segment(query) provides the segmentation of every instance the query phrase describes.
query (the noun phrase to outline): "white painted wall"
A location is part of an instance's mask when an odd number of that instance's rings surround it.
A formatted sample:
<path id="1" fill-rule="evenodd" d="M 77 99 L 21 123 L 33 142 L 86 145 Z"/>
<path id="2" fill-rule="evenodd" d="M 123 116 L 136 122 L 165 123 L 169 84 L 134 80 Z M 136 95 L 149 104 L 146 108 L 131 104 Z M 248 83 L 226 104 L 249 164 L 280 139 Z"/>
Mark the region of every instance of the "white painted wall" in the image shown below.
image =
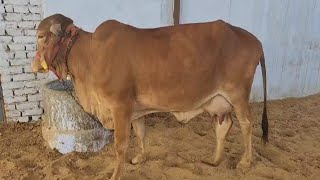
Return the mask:
<path id="1" fill-rule="evenodd" d="M 181 0 L 181 23 L 202 22 L 222 19 L 235 25 L 246 29 L 256 35 L 262 41 L 264 48 L 266 61 L 268 82 L 268 99 L 281 99 L 287 97 L 297 97 L 304 96 L 320 92 L 320 1 L 318 0 L 268 0 L 264 1 L 250 0 L 203 0 L 199 1 L 191 0 Z M 259 65 L 256 74 L 254 84 L 251 96 L 253 100 L 262 100 L 262 79 Z"/>
<path id="2" fill-rule="evenodd" d="M 45 17 L 57 13 L 61 13 L 73 19 L 76 25 L 77 25 L 88 31 L 94 31 L 97 26 L 102 22 L 109 19 L 115 19 L 122 22 L 138 27 L 144 28 L 151 27 L 156 27 L 168 25 L 173 23 L 172 11 L 173 11 L 173 0 L 89 0 L 45 0 Z"/>

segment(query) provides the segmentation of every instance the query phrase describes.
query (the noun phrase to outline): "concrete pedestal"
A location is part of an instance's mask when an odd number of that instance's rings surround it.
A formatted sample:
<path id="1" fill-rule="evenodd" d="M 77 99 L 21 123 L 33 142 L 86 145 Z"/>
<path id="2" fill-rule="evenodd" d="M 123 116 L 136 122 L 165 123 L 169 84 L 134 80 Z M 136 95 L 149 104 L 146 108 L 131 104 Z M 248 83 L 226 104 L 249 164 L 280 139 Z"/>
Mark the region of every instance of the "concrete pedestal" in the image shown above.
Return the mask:
<path id="1" fill-rule="evenodd" d="M 72 89 L 72 82 L 67 81 L 65 86 L 57 80 L 44 84 L 42 88 L 43 104 L 45 112 L 43 117 L 42 132 L 43 137 L 48 143 L 50 147 L 55 149 L 64 154 L 74 151 L 81 152 L 89 152 L 87 151 L 95 152 L 100 150 L 107 144 L 108 144 L 112 137 L 111 131 L 104 129 L 100 122 L 92 118 L 82 110 L 82 109 L 76 102 L 66 91 Z"/>

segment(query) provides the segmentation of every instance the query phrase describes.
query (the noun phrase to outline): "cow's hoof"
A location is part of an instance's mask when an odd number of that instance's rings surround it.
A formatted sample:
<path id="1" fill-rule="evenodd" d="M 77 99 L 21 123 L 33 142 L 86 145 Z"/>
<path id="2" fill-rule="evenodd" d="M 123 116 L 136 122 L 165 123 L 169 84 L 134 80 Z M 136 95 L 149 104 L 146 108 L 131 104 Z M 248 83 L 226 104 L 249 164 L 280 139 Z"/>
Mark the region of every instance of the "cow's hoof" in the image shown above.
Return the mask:
<path id="1" fill-rule="evenodd" d="M 238 164 L 236 168 L 239 169 L 247 169 L 251 167 L 251 165 L 250 161 L 249 161 L 242 159 Z"/>
<path id="2" fill-rule="evenodd" d="M 117 178 L 117 179 L 113 177 L 112 177 L 108 180 L 120 180 L 120 178 Z"/>
<path id="3" fill-rule="evenodd" d="M 122 178 L 118 177 L 116 178 L 114 175 L 108 180 L 120 180 Z"/>
<path id="4" fill-rule="evenodd" d="M 144 161 L 144 155 L 138 154 L 140 155 L 138 155 L 134 158 L 131 160 L 131 163 L 134 165 L 141 163 Z"/>
<path id="5" fill-rule="evenodd" d="M 220 164 L 220 161 L 214 161 L 206 160 L 202 160 L 201 162 L 208 165 L 216 167 L 217 166 Z"/>

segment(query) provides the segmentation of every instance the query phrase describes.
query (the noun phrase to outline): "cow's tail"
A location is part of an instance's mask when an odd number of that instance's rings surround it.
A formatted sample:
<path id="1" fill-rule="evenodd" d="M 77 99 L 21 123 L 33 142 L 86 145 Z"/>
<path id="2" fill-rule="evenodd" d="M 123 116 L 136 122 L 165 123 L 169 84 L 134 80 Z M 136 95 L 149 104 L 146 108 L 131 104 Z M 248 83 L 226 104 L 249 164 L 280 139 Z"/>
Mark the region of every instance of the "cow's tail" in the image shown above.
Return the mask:
<path id="1" fill-rule="evenodd" d="M 263 86 L 264 100 L 264 104 L 262 118 L 262 125 L 261 123 L 262 131 L 262 140 L 263 144 L 266 144 L 268 141 L 268 126 L 267 109 L 267 85 L 266 74 L 265 59 L 263 53 L 262 56 L 260 60 L 261 70 L 262 70 Z"/>

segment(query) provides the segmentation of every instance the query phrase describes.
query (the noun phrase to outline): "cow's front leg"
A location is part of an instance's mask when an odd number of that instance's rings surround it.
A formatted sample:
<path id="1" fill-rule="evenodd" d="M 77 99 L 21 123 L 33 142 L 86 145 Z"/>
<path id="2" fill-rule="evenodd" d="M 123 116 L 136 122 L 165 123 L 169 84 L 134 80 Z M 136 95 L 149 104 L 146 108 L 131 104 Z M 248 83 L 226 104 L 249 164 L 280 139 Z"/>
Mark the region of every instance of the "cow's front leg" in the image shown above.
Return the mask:
<path id="1" fill-rule="evenodd" d="M 144 159 L 145 147 L 144 147 L 145 129 L 145 118 L 143 117 L 140 118 L 132 121 L 133 130 L 134 130 L 136 137 L 137 135 L 138 141 L 139 151 L 136 157 L 133 158 L 131 162 L 132 164 L 136 164 L 141 163 Z"/>
<path id="2" fill-rule="evenodd" d="M 127 106 L 119 106 L 115 108 L 111 108 L 114 124 L 114 130 L 115 146 L 117 158 L 116 166 L 114 170 L 113 174 L 111 178 L 113 180 L 119 180 L 124 167 L 124 166 L 126 159 L 126 152 L 127 150 L 130 131 L 131 124 L 130 121 L 132 111 L 131 107 Z"/>

